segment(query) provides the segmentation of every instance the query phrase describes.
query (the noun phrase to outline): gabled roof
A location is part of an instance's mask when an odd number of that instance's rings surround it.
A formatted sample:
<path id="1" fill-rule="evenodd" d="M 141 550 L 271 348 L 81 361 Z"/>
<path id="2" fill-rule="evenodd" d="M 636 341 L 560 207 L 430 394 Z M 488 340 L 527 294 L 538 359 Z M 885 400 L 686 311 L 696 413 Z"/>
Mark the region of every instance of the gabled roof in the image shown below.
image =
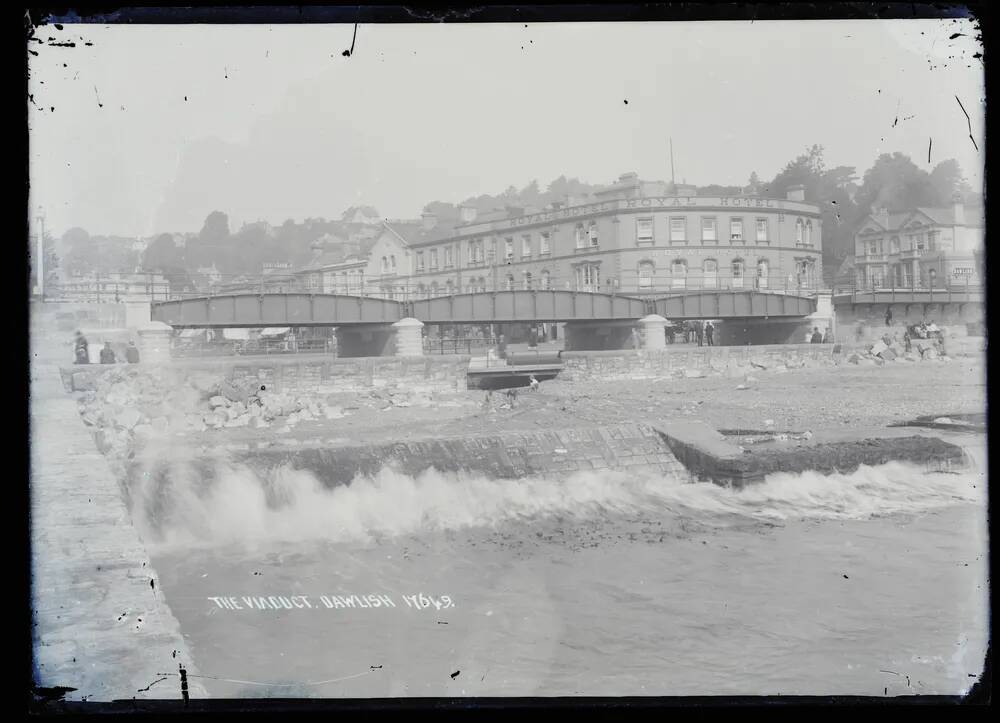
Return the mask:
<path id="1" fill-rule="evenodd" d="M 875 215 L 866 216 L 859 233 L 864 233 L 873 227 L 886 231 L 898 231 L 906 227 L 910 221 L 919 216 L 923 217 L 923 223 L 946 226 L 955 225 L 954 207 L 941 208 L 923 207 L 919 207 L 905 212 L 890 214 L 886 217 L 881 218 Z M 965 219 L 964 226 L 979 227 L 984 226 L 983 206 L 966 206 L 965 211 Z"/>

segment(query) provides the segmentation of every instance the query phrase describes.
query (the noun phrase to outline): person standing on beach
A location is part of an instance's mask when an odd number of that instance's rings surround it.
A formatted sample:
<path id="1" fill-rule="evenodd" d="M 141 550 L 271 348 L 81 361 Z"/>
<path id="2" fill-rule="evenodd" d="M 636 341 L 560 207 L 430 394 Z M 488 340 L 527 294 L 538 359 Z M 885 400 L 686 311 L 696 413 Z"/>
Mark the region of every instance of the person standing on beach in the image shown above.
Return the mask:
<path id="1" fill-rule="evenodd" d="M 714 337 L 714 327 L 711 322 L 707 322 L 705 328 L 705 335 L 706 341 L 708 346 L 714 346 L 713 335 Z"/>
<path id="2" fill-rule="evenodd" d="M 639 335 L 637 329 L 633 328 L 631 332 L 631 340 L 632 346 L 634 350 L 639 350 L 641 345 Z"/>
<path id="3" fill-rule="evenodd" d="M 886 327 L 891 326 L 892 316 L 891 307 L 887 307 L 885 318 L 885 323 Z"/>
<path id="4" fill-rule="evenodd" d="M 814 327 L 812 336 L 811 337 L 811 343 L 822 343 L 823 338 L 818 329 L 818 327 Z"/>
<path id="5" fill-rule="evenodd" d="M 75 364 L 89 364 L 89 354 L 88 343 L 81 331 L 77 330 L 75 334 Z"/>
<path id="6" fill-rule="evenodd" d="M 507 343 L 505 335 L 503 333 L 499 333 L 497 341 L 498 357 L 502 360 L 506 360 L 507 356 Z"/>
<path id="7" fill-rule="evenodd" d="M 126 349 L 126 361 L 130 364 L 134 364 L 139 362 L 139 352 L 136 346 L 134 341 L 130 341 Z"/>
<path id="8" fill-rule="evenodd" d="M 109 341 L 105 341 L 105 346 L 101 349 L 100 356 L 100 364 L 112 364 L 116 363 L 116 358 Z"/>
<path id="9" fill-rule="evenodd" d="M 831 339 L 830 328 L 826 327 L 825 331 L 822 338 L 822 343 L 831 343 Z"/>
<path id="10" fill-rule="evenodd" d="M 703 326 L 701 322 L 696 323 L 695 331 L 697 339 L 697 343 L 699 347 L 703 345 L 703 338 L 704 330 Z"/>

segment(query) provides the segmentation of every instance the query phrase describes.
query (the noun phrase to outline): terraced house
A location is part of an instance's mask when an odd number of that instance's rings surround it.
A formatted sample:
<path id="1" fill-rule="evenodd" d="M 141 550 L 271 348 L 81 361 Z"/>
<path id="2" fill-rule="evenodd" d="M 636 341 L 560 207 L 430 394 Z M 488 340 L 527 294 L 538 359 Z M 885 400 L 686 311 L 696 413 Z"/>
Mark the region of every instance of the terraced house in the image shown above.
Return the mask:
<path id="1" fill-rule="evenodd" d="M 457 224 L 443 228 L 431 217 L 402 229 L 389 222 L 386 227 L 398 231 L 373 253 L 377 281 L 367 276 L 384 293 L 410 293 L 419 297 L 510 289 L 567 289 L 587 292 L 650 293 L 704 289 L 759 288 L 768 290 L 813 291 L 823 284 L 820 209 L 804 202 L 803 188 L 793 188 L 783 200 L 751 195 L 728 197 L 701 197 L 690 187 L 641 180 L 630 172 L 611 185 L 587 197 L 571 197 L 542 209 L 510 207 L 478 216 L 473 208 L 463 207 Z"/>

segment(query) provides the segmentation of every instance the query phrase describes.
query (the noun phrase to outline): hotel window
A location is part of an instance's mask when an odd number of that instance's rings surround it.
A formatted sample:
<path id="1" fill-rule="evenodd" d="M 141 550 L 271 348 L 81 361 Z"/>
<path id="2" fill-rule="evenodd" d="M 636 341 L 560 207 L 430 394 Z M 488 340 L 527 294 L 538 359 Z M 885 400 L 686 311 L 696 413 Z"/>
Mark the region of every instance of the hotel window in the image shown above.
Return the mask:
<path id="1" fill-rule="evenodd" d="M 717 288 L 718 284 L 718 264 L 716 260 L 710 259 L 706 259 L 703 264 L 703 288 Z"/>
<path id="2" fill-rule="evenodd" d="M 381 259 L 381 269 L 382 273 L 387 273 L 388 271 L 388 262 L 387 257 L 383 256 Z"/>
<path id="3" fill-rule="evenodd" d="M 522 258 L 530 258 L 531 254 L 531 236 L 527 234 L 522 236 Z"/>
<path id="4" fill-rule="evenodd" d="M 745 267 L 744 262 L 739 259 L 733 261 L 731 265 L 732 281 L 732 288 L 743 288 L 744 283 Z"/>
<path id="5" fill-rule="evenodd" d="M 432 249 L 429 253 L 429 265 L 431 271 L 436 271 L 438 268 L 438 249 Z"/>
<path id="6" fill-rule="evenodd" d="M 390 259 L 390 269 L 392 273 L 395 273 L 397 269 L 396 260 L 395 256 L 391 254 Z"/>
<path id="7" fill-rule="evenodd" d="M 890 253 L 894 254 L 898 254 L 900 251 L 900 241 L 898 236 L 893 236 L 890 240 Z"/>
<path id="8" fill-rule="evenodd" d="M 550 272 L 547 270 L 542 270 L 541 275 L 540 281 L 540 285 L 542 289 L 551 289 L 551 283 Z"/>
<path id="9" fill-rule="evenodd" d="M 444 268 L 451 268 L 453 265 L 453 248 L 450 244 L 444 248 Z"/>
<path id="10" fill-rule="evenodd" d="M 582 224 L 578 224 L 575 228 L 575 248 L 580 249 L 585 248 L 585 241 L 584 230 Z"/>
<path id="11" fill-rule="evenodd" d="M 671 262 L 671 286 L 674 288 L 685 288 L 686 284 L 687 266 L 686 261 L 680 259 L 676 259 Z"/>
<path id="12" fill-rule="evenodd" d="M 497 239 L 493 238 L 490 242 L 490 255 L 489 259 L 490 263 L 495 263 L 497 259 Z"/>
<path id="13" fill-rule="evenodd" d="M 540 235 L 540 255 L 547 255 L 551 253 L 550 248 L 550 233 L 546 232 L 542 232 Z"/>
<path id="14" fill-rule="evenodd" d="M 652 261 L 643 261 L 639 264 L 638 271 L 638 287 L 641 289 L 652 289 L 655 267 Z"/>
<path id="15" fill-rule="evenodd" d="M 417 251 L 416 254 L 416 271 L 420 272 L 424 271 L 424 255 L 423 251 Z"/>
<path id="16" fill-rule="evenodd" d="M 923 234 L 918 234 L 920 235 L 915 236 L 916 242 L 915 248 L 918 250 L 925 250 L 926 246 L 925 245 L 925 238 Z"/>
<path id="17" fill-rule="evenodd" d="M 768 284 L 769 265 L 767 260 L 762 259 L 757 262 L 757 288 L 767 288 Z"/>
<path id="18" fill-rule="evenodd" d="M 530 290 L 534 287 L 532 286 L 533 280 L 531 272 L 525 272 L 523 276 L 523 288 L 526 290 Z"/>
<path id="19" fill-rule="evenodd" d="M 734 242 L 743 242 L 744 238 L 743 235 L 743 222 L 741 218 L 732 218 L 730 224 L 730 240 Z"/>
<path id="20" fill-rule="evenodd" d="M 598 228 L 595 222 L 591 222 L 589 229 L 589 234 L 590 246 L 595 247 L 599 246 L 598 232 Z"/>
<path id="21" fill-rule="evenodd" d="M 675 217 L 670 219 L 670 241 L 673 243 L 678 242 L 682 243 L 686 242 L 686 219 L 683 217 Z"/>
<path id="22" fill-rule="evenodd" d="M 431 296 L 437 296 L 439 292 L 439 286 L 437 281 L 433 281 L 430 287 L 430 292 Z"/>
<path id="23" fill-rule="evenodd" d="M 654 243 L 653 224 L 653 218 L 645 218 L 643 219 L 637 219 L 637 245 L 650 245 Z"/>
<path id="24" fill-rule="evenodd" d="M 800 218 L 796 220 L 796 244 L 800 246 L 803 242 L 804 227 L 802 219 Z"/>
<path id="25" fill-rule="evenodd" d="M 709 241 L 713 242 L 717 241 L 716 226 L 716 219 L 713 217 L 709 218 L 702 218 L 702 241 Z"/>
<path id="26" fill-rule="evenodd" d="M 768 242 L 768 224 L 766 218 L 756 218 L 756 236 L 755 240 L 758 242 Z"/>
<path id="27" fill-rule="evenodd" d="M 600 283 L 599 278 L 599 266 L 595 264 L 585 264 L 577 267 L 577 284 L 579 289 L 593 291 L 599 290 Z"/>
<path id="28" fill-rule="evenodd" d="M 505 255 L 504 257 L 507 262 L 513 261 L 514 257 L 514 244 L 513 239 L 509 237 L 505 239 Z"/>
<path id="29" fill-rule="evenodd" d="M 453 295 L 454 291 L 454 283 L 451 279 L 447 279 L 445 286 L 445 291 L 446 295 Z"/>
<path id="30" fill-rule="evenodd" d="M 513 275 L 507 274 L 504 280 L 504 290 L 513 290 L 514 284 L 514 280 Z"/>
<path id="31" fill-rule="evenodd" d="M 812 245 L 812 224 L 810 219 L 805 225 L 805 235 L 804 237 L 805 241 L 805 245 L 810 246 Z"/>

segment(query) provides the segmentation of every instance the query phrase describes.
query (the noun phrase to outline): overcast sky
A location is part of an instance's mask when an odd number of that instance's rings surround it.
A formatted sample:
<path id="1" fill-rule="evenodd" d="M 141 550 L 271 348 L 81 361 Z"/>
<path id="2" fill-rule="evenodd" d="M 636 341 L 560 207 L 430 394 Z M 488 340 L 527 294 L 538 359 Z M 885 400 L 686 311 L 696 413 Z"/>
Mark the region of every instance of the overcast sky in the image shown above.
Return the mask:
<path id="1" fill-rule="evenodd" d="M 542 185 L 561 175 L 604 184 L 633 169 L 648 180 L 670 179 L 668 138 L 673 137 L 677 181 L 744 185 L 752 170 L 766 180 L 812 143 L 825 145 L 827 166 L 856 165 L 859 175 L 883 152 L 902 151 L 927 170 L 944 158 L 955 157 L 975 188 L 982 184 L 984 87 L 975 28 L 967 21 L 898 20 L 494 25 L 444 24 L 359 26 L 353 57 L 342 57 L 355 29 L 350 25 L 200 26 L 44 26 L 37 38 L 77 42 L 74 48 L 30 43 L 29 117 L 31 208 L 44 208 L 47 229 L 57 235 L 76 225 L 94 234 L 148 235 L 164 231 L 197 231 L 211 210 L 225 211 L 236 229 L 242 221 L 338 217 L 351 204 L 370 204 L 386 217 L 415 217 L 429 200 L 456 201 L 538 179 Z M 971 117 L 973 143 L 956 94 Z"/>

